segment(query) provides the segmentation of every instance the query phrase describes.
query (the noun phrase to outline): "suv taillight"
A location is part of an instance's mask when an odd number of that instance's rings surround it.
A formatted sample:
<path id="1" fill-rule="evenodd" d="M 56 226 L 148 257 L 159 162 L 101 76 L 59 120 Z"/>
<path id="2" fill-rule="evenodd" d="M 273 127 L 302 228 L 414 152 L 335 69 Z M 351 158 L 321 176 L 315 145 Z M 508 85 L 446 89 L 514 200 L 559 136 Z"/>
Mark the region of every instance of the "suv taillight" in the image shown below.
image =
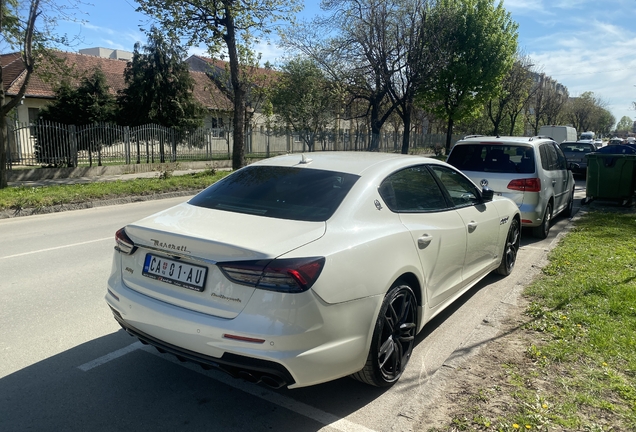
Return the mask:
<path id="1" fill-rule="evenodd" d="M 539 178 L 528 178 L 526 179 L 517 179 L 510 181 L 507 187 L 508 189 L 526 192 L 541 192 L 541 183 Z"/>
<path id="2" fill-rule="evenodd" d="M 115 235 L 116 245 L 115 249 L 122 253 L 129 255 L 135 252 L 137 248 L 134 243 L 127 235 L 124 228 L 119 229 Z"/>
<path id="3" fill-rule="evenodd" d="M 300 258 L 229 262 L 217 264 L 227 278 L 236 283 L 255 287 L 261 289 L 280 292 L 295 293 L 307 291 L 315 283 L 325 264 L 325 257 L 313 257 L 311 258 Z"/>

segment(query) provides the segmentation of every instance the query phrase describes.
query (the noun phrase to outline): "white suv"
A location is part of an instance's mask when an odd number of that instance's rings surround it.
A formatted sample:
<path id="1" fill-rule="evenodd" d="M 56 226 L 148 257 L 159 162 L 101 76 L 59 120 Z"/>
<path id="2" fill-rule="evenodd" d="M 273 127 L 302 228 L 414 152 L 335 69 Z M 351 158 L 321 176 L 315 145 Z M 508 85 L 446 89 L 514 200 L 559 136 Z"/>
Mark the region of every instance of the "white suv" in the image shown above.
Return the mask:
<path id="1" fill-rule="evenodd" d="M 572 213 L 575 185 L 572 173 L 568 168 L 566 159 L 561 149 L 550 137 L 499 137 L 471 136 L 458 141 L 450 152 L 447 162 L 459 169 L 481 187 L 488 187 L 498 194 L 512 199 L 520 209 L 523 226 L 533 227 L 533 236 L 543 239 L 547 237 L 552 218 L 563 211 L 568 218 Z"/>

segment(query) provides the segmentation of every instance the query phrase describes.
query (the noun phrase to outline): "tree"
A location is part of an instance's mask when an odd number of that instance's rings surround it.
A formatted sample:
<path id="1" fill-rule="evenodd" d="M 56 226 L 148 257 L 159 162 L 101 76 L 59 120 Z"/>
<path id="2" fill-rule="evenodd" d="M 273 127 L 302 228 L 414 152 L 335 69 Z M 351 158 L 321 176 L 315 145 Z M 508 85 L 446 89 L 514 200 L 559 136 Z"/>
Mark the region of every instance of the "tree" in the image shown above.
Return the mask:
<path id="1" fill-rule="evenodd" d="M 600 113 L 599 109 L 604 108 L 605 103 L 595 96 L 593 92 L 585 92 L 577 98 L 572 98 L 569 103 L 567 116 L 571 124 L 576 128 L 578 132 L 590 131 L 597 122 Z"/>
<path id="2" fill-rule="evenodd" d="M 532 127 L 534 135 L 537 135 L 541 125 L 552 125 L 559 124 L 563 114 L 563 109 L 568 100 L 568 93 L 566 88 L 544 73 L 534 75 L 534 84 L 531 91 L 532 95 L 529 99 L 527 106 L 528 113 L 527 118 L 530 127 Z"/>
<path id="3" fill-rule="evenodd" d="M 433 79 L 421 86 L 419 93 L 421 103 L 438 117 L 447 119 L 446 152 L 450 150 L 453 126 L 456 121 L 472 116 L 489 99 L 499 91 L 502 79 L 512 66 L 517 48 L 517 25 L 505 9 L 502 1 L 494 5 L 494 0 L 441 0 L 431 9 L 432 21 L 437 27 L 434 31 L 440 36 L 440 54 L 449 61 L 446 67 L 439 69 Z"/>
<path id="4" fill-rule="evenodd" d="M 301 27 L 289 32 L 284 39 L 286 44 L 296 49 L 319 64 L 332 80 L 342 84 L 348 95 L 349 109 L 366 105 L 354 116 L 368 120 L 371 131 L 371 139 L 368 144 L 368 150 L 378 151 L 381 128 L 395 110 L 395 105 L 389 96 L 388 82 L 396 71 L 397 44 L 402 42 L 397 40 L 396 17 L 404 0 L 327 0 L 320 5 L 330 14 L 324 18 L 319 17 Z"/>
<path id="5" fill-rule="evenodd" d="M 509 135 L 513 136 L 518 116 L 523 110 L 531 93 L 532 83 L 533 83 L 530 69 L 532 66 L 528 57 L 518 55 L 512 67 L 505 76 L 502 82 L 501 90 L 496 98 L 493 98 L 488 101 L 486 106 L 488 117 L 492 124 L 492 135 L 500 135 L 502 123 L 506 120 L 509 122 Z"/>
<path id="6" fill-rule="evenodd" d="M 611 112 L 604 108 L 600 108 L 598 116 L 596 126 L 594 129 L 603 136 L 609 136 L 613 128 L 616 123 L 616 119 L 611 113 Z"/>
<path id="7" fill-rule="evenodd" d="M 7 187 L 6 167 L 7 161 L 8 129 L 6 119 L 10 111 L 16 107 L 24 95 L 34 70 L 35 58 L 33 46 L 36 20 L 41 13 L 40 0 L 31 0 L 28 16 L 21 16 L 18 0 L 0 0 L 0 33 L 7 43 L 13 46 L 20 46 L 22 59 L 25 65 L 26 75 L 17 95 L 7 102 L 6 98 L 4 84 L 0 85 L 0 189 Z M 2 68 L 0 66 L 0 83 L 3 83 Z"/>
<path id="8" fill-rule="evenodd" d="M 401 154 L 408 154 L 412 118 L 415 107 L 414 103 L 417 92 L 421 85 L 432 77 L 435 71 L 446 66 L 446 58 L 440 55 L 438 34 L 434 31 L 437 27 L 429 22 L 429 9 L 426 0 L 407 0 L 401 2 L 395 18 L 395 30 L 396 46 L 391 66 L 387 67 L 385 80 L 389 95 L 395 107 L 396 112 L 402 121 L 403 132 Z"/>
<path id="9" fill-rule="evenodd" d="M 72 11 L 75 7 L 74 0 L 59 4 L 51 0 L 0 0 L 0 33 L 6 46 L 20 51 L 21 60 L 24 66 L 24 78 L 16 95 L 8 101 L 4 86 L 0 86 L 0 189 L 7 187 L 6 168 L 6 151 L 8 140 L 7 116 L 20 102 L 25 94 L 33 74 L 40 59 L 47 54 L 47 47 L 58 45 L 68 45 L 69 41 L 65 35 L 60 37 L 54 33 L 58 18 L 67 21 L 75 21 Z M 3 82 L 2 69 L 0 67 L 0 82 Z"/>
<path id="10" fill-rule="evenodd" d="M 268 34 L 273 28 L 269 25 L 290 20 L 293 13 L 299 9 L 299 0 L 139 0 L 139 10 L 156 18 L 170 36 L 181 36 L 187 39 L 187 45 L 197 46 L 203 43 L 213 57 L 222 52 L 229 57 L 230 80 L 232 92 L 228 95 L 234 104 L 233 121 L 233 168 L 237 169 L 245 165 L 244 131 L 246 116 L 246 94 L 249 86 L 241 76 L 241 70 L 247 59 L 252 58 L 253 51 L 251 47 L 258 41 L 258 37 Z"/>
<path id="11" fill-rule="evenodd" d="M 67 81 L 63 81 L 56 91 L 55 101 L 41 109 L 39 115 L 41 119 L 65 124 L 84 125 L 101 122 L 107 122 L 114 121 L 116 117 L 117 106 L 115 97 L 110 93 L 104 73 L 99 69 L 95 69 L 91 74 L 82 78 L 79 87 L 75 88 Z"/>
<path id="12" fill-rule="evenodd" d="M 616 126 L 616 131 L 619 132 L 627 132 L 631 130 L 633 126 L 633 122 L 631 118 L 627 116 L 623 116 L 619 121 L 617 125 Z"/>
<path id="13" fill-rule="evenodd" d="M 148 34 L 148 44 L 141 49 L 139 43 L 135 44 L 132 61 L 127 64 L 124 77 L 127 87 L 119 94 L 120 114 L 120 123 L 132 126 L 153 123 L 168 127 L 173 127 L 183 130 L 194 130 L 202 124 L 203 107 L 195 100 L 193 94 L 194 83 L 187 65 L 184 61 L 185 52 L 175 40 L 167 39 L 154 26 Z"/>
<path id="14" fill-rule="evenodd" d="M 79 87 L 75 87 L 66 79 L 62 81 L 56 91 L 55 100 L 40 110 L 39 117 L 42 120 L 76 126 L 82 126 L 99 123 L 115 121 L 117 109 L 116 100 L 109 90 L 104 73 L 99 69 L 95 69 L 92 73 L 81 78 Z M 35 145 L 35 156 L 39 163 L 50 166 L 74 166 L 76 162 L 74 155 L 75 151 L 68 146 L 67 129 L 50 124 L 46 125 L 42 124 L 33 128 L 38 140 Z M 104 131 L 111 128 L 106 125 L 101 125 L 102 133 L 92 133 L 85 131 L 75 136 L 76 150 L 89 150 L 89 159 L 92 165 L 92 151 L 98 151 L 98 163 L 101 167 L 101 150 L 103 146 L 112 144 L 120 139 L 119 134 L 113 132 L 107 133 Z"/>
<path id="15" fill-rule="evenodd" d="M 309 151 L 313 151 L 317 134 L 326 128 L 334 118 L 332 97 L 329 84 L 323 73 L 315 63 L 307 59 L 298 58 L 289 61 L 282 67 L 280 79 L 272 92 L 271 99 L 274 113 L 281 117 L 286 126 L 291 126 L 294 131 L 298 133 L 308 147 Z"/>

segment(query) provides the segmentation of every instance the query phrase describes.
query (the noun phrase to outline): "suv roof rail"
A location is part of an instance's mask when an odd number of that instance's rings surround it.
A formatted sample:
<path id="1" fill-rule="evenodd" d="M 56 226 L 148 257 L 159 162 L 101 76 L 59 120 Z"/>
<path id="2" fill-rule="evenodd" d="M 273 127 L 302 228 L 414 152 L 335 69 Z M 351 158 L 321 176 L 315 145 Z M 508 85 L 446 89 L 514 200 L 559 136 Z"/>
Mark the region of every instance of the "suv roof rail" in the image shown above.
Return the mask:
<path id="1" fill-rule="evenodd" d="M 531 137 L 530 140 L 539 139 L 549 139 L 554 141 L 555 140 L 551 137 L 546 135 L 536 135 L 538 136 Z"/>
<path id="2" fill-rule="evenodd" d="M 471 138 L 482 137 L 486 135 L 474 134 L 474 135 L 470 135 L 464 136 L 463 140 L 464 139 L 468 139 Z"/>

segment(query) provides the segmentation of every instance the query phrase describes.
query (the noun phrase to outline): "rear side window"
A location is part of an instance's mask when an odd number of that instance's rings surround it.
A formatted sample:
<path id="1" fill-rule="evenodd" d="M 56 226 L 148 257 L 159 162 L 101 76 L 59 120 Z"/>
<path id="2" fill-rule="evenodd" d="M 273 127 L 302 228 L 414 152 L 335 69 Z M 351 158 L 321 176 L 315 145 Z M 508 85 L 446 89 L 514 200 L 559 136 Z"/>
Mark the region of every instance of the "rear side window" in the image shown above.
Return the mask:
<path id="1" fill-rule="evenodd" d="M 329 171 L 304 168 L 267 166 L 248 166 L 212 185 L 190 200 L 189 203 L 196 206 L 239 213 L 251 214 L 283 219 L 306 221 L 326 221 L 336 210 L 359 177 L 351 174 Z"/>
<path id="2" fill-rule="evenodd" d="M 477 144 L 456 145 L 451 152 L 447 162 L 462 171 L 469 171 L 503 173 L 515 173 L 530 174 L 535 172 L 535 161 L 533 148 L 529 146 L 492 144 L 484 143 L 475 143 Z"/>

